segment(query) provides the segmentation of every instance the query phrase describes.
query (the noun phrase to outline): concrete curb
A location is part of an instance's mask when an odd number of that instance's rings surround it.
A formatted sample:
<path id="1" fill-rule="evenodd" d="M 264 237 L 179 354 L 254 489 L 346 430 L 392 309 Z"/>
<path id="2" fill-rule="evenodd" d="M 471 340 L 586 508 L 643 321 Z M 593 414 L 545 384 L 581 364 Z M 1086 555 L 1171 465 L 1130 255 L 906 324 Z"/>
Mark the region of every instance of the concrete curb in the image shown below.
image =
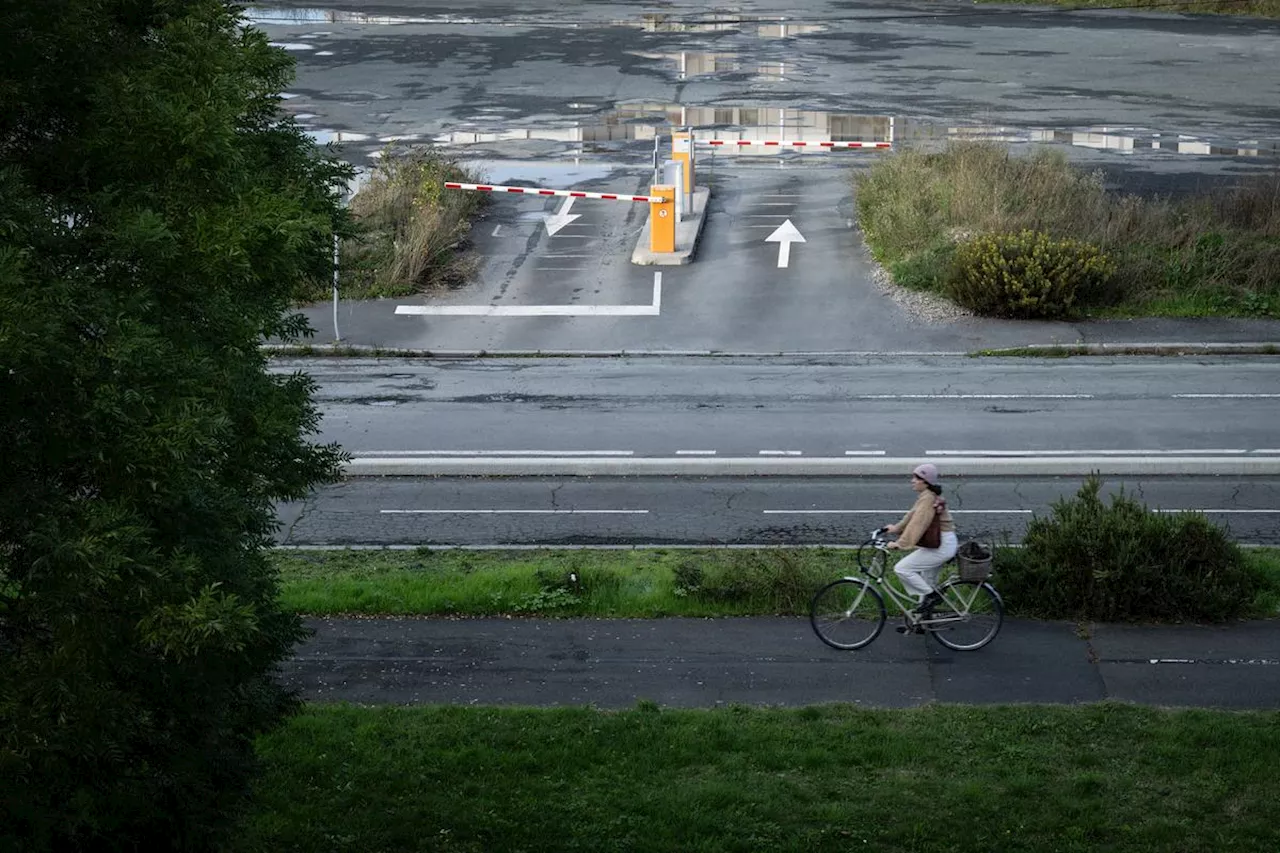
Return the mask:
<path id="1" fill-rule="evenodd" d="M 1048 357 L 1126 355 L 1153 355 L 1162 356 L 1185 355 L 1222 355 L 1255 354 L 1280 355 L 1280 344 L 1263 342 L 1215 342 L 1106 343 L 1053 344 L 1039 344 L 983 350 L 971 354 L 980 357 Z"/>
<path id="2" fill-rule="evenodd" d="M 651 350 L 547 350 L 435 350 L 338 343 L 334 344 L 262 344 L 259 348 L 275 357 L 469 359 L 490 358 L 699 358 L 720 359 L 743 358 L 810 358 L 937 357 L 1036 357 L 1045 358 L 1075 355 L 1154 355 L 1158 356 L 1197 355 L 1280 355 L 1280 343 L 1122 344 L 1041 345 L 974 352 L 960 351 L 851 351 L 847 350 L 807 351 Z"/>
<path id="3" fill-rule="evenodd" d="M 594 458 L 572 457 L 470 457 L 429 458 L 409 457 L 358 457 L 346 463 L 346 477 L 520 476 L 885 476 L 900 477 L 921 461 L 919 457 L 786 457 L 710 458 L 706 457 Z M 1057 457 L 949 457 L 938 460 L 948 476 L 1086 476 L 1094 472 L 1106 476 L 1280 476 L 1280 456 L 1242 456 L 1121 457 L 1101 456 Z"/>

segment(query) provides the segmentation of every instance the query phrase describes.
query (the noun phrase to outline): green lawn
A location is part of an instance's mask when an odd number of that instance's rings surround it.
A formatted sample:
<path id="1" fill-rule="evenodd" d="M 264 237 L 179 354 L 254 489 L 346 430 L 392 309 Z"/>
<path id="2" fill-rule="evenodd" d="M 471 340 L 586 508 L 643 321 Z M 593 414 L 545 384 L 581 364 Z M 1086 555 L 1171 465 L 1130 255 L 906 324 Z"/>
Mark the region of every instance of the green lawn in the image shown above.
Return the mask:
<path id="1" fill-rule="evenodd" d="M 1108 703 L 1081 707 L 952 707 L 868 711 L 842 705 L 793 710 L 730 708 L 708 711 L 660 710 L 648 704 L 620 714 L 589 709 L 395 708 L 313 706 L 258 744 L 267 771 L 257 787 L 258 802 L 233 847 L 238 853 L 464 851 L 841 851 L 1068 853 L 1075 851 L 1276 853 L 1280 837 L 1274 806 L 1280 799 L 1280 713 L 1164 711 Z"/>
<path id="2" fill-rule="evenodd" d="M 275 551 L 274 559 L 281 572 L 283 600 L 294 611 L 318 615 L 533 615 L 631 617 L 807 614 L 810 597 L 824 582 L 856 571 L 856 552 L 848 549 L 707 549 L 670 549 L 486 551 L 439 550 L 395 551 Z M 1280 550 L 1251 548 L 1245 556 L 1264 571 L 1270 583 L 1255 598 L 1250 611 L 1256 616 L 1280 615 Z M 1019 613 L 1019 601 L 1006 600 L 1010 613 Z M 1000 588 L 998 553 L 993 584 Z"/>

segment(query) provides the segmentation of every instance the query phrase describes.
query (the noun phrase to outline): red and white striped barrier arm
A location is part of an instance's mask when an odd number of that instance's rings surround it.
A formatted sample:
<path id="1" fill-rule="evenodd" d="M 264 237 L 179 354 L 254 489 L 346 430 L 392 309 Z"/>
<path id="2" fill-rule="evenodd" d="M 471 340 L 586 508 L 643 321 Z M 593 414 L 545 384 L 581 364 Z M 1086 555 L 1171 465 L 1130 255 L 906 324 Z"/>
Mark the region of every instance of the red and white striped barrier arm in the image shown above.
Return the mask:
<path id="1" fill-rule="evenodd" d="M 471 184 L 452 182 L 445 182 L 445 188 L 450 189 L 496 193 L 530 194 L 530 195 L 609 200 L 644 203 L 650 203 L 662 201 L 660 197 L 550 189 L 545 188 Z"/>
<path id="2" fill-rule="evenodd" d="M 751 140 L 695 140 L 696 144 L 715 147 L 726 146 L 756 146 L 786 148 L 799 148 L 803 147 L 828 148 L 891 149 L 893 144 L 889 142 L 844 141 L 773 141 Z"/>

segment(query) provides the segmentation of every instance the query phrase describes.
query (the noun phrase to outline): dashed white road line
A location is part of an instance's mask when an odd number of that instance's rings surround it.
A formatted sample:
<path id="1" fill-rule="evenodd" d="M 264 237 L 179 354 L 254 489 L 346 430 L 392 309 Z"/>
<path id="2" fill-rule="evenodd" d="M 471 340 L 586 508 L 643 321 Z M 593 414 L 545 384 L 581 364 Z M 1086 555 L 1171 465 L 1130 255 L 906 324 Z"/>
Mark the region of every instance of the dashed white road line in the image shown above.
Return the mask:
<path id="1" fill-rule="evenodd" d="M 796 450 L 760 450 L 758 455 L 765 456 L 798 456 L 802 455 L 802 451 Z"/>
<path id="2" fill-rule="evenodd" d="M 717 450 L 677 450 L 676 453 L 679 456 L 712 456 L 717 454 Z"/>
<path id="3" fill-rule="evenodd" d="M 886 455 L 886 451 L 882 450 L 848 450 L 844 451 L 844 456 L 882 456 Z"/>

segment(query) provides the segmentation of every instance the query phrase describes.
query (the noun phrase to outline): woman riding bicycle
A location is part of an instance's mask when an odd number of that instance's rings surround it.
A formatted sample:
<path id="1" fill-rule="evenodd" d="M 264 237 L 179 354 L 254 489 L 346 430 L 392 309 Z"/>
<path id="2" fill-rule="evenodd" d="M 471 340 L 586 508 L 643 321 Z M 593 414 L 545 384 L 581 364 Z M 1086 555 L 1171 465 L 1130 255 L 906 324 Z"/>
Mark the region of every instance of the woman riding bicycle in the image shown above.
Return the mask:
<path id="1" fill-rule="evenodd" d="M 894 569 L 905 589 L 916 596 L 922 609 L 936 602 L 935 587 L 940 568 L 957 553 L 958 544 L 954 523 L 942 495 L 937 466 L 925 462 L 912 471 L 911 486 L 918 496 L 913 506 L 899 522 L 884 528 L 890 533 L 898 535 L 898 539 L 888 544 L 889 549 L 913 550 L 897 562 Z M 941 535 L 938 547 L 921 547 L 918 543 L 933 521 L 936 513 L 939 519 Z"/>

